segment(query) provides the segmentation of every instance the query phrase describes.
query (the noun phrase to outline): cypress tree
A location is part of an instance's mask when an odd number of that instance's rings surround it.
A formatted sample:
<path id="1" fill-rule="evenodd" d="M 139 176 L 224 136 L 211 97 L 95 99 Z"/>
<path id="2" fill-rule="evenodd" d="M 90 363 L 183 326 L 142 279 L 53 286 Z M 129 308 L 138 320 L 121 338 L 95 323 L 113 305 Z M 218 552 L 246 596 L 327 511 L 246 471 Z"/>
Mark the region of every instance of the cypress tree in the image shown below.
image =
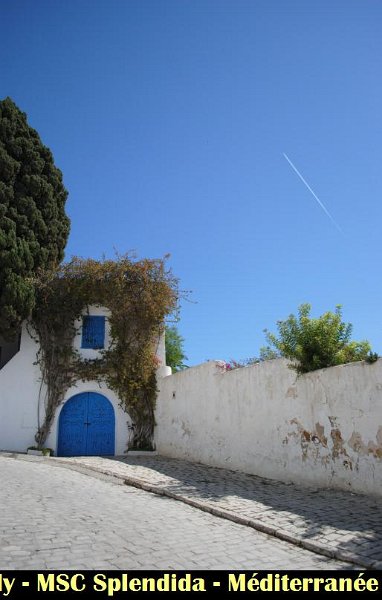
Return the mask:
<path id="1" fill-rule="evenodd" d="M 65 204 L 68 193 L 63 184 L 61 171 L 55 166 L 51 151 L 42 143 L 37 132 L 28 125 L 26 114 L 22 112 L 10 98 L 0 101 L 0 335 L 10 340 L 20 328 L 22 321 L 30 315 L 35 303 L 34 279 L 40 270 L 54 269 L 62 261 L 70 227 L 70 222 L 65 212 Z"/>

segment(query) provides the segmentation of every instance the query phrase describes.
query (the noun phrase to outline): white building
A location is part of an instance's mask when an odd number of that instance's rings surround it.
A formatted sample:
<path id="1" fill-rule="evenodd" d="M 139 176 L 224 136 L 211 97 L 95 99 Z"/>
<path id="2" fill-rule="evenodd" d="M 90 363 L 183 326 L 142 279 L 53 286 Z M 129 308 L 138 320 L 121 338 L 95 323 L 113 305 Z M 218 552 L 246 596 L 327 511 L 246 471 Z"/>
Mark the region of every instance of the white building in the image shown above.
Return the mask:
<path id="1" fill-rule="evenodd" d="M 110 388 L 95 381 L 79 381 L 67 391 L 63 402 L 58 408 L 45 446 L 53 449 L 55 455 L 67 456 L 72 455 L 121 455 L 126 451 L 131 429 L 131 418 L 120 406 L 118 397 Z M 19 339 L 11 344 L 2 343 L 0 354 L 0 450 L 17 451 L 25 452 L 29 446 L 36 445 L 35 434 L 44 421 L 45 411 L 44 401 L 45 391 L 41 386 L 41 372 L 36 362 L 37 344 L 24 325 Z M 83 311 L 82 322 L 77 323 L 78 332 L 74 340 L 74 346 L 85 360 L 99 357 L 101 349 L 109 347 L 110 339 L 108 317 L 110 311 L 101 307 L 91 306 Z M 164 337 L 158 341 L 157 356 L 161 365 L 165 365 Z M 156 374 L 160 377 L 171 372 L 168 367 L 161 366 Z"/>

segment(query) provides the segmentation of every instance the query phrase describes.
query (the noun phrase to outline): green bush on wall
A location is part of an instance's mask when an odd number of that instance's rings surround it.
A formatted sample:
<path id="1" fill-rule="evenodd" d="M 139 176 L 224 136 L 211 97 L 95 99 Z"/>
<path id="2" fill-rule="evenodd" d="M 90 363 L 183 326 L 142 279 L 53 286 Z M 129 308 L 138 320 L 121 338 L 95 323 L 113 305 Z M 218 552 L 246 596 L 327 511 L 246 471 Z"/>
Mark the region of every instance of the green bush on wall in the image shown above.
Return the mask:
<path id="1" fill-rule="evenodd" d="M 310 317 L 311 305 L 307 303 L 301 305 L 298 310 L 298 316 L 291 314 L 286 320 L 277 322 L 278 336 L 265 330 L 268 346 L 261 349 L 261 356 L 265 358 L 280 356 L 287 358 L 293 361 L 289 366 L 299 374 L 305 373 L 319 369 L 351 362 L 365 360 L 369 362 L 375 362 L 379 355 L 372 353 L 369 341 L 350 341 L 353 325 L 342 322 L 342 306 L 337 305 L 334 313 L 327 312 L 317 318 Z"/>

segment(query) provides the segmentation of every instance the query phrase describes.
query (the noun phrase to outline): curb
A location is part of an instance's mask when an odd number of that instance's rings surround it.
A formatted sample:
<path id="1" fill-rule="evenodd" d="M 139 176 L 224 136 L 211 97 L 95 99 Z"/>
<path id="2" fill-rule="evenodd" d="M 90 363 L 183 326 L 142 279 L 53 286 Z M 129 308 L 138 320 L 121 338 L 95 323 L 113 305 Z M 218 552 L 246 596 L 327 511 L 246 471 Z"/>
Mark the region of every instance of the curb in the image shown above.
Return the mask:
<path id="1" fill-rule="evenodd" d="M 315 553 L 333 559 L 357 565 L 364 568 L 373 570 L 381 568 L 381 561 L 369 560 L 352 553 L 329 548 L 318 542 L 304 539 L 281 529 L 267 525 L 256 519 L 249 519 L 227 510 L 221 509 L 204 501 L 192 499 L 170 491 L 162 487 L 149 484 L 139 479 L 123 475 L 115 474 L 99 467 L 66 462 L 64 459 L 47 457 L 34 456 L 18 453 L 1 451 L 0 455 L 9 458 L 34 462 L 45 462 L 53 466 L 63 467 L 91 476 L 96 472 L 117 483 L 132 487 L 161 496 L 167 497 L 216 516 L 253 529 Z"/>

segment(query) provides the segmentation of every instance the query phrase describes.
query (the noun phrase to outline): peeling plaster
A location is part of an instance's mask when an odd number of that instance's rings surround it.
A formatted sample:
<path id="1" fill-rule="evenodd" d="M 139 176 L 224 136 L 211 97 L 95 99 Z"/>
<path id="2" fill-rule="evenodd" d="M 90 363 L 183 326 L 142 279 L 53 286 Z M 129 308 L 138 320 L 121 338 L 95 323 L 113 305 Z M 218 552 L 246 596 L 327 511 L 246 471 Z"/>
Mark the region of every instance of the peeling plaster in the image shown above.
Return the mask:
<path id="1" fill-rule="evenodd" d="M 289 398 L 294 398 L 294 399 L 298 397 L 298 393 L 296 387 L 294 386 L 290 386 L 292 387 L 289 387 L 286 393 L 286 397 Z"/>
<path id="2" fill-rule="evenodd" d="M 316 423 L 313 431 L 309 431 L 301 424 L 297 418 L 295 418 L 290 421 L 290 425 L 295 425 L 298 431 L 293 431 L 287 434 L 283 441 L 283 444 L 288 444 L 290 439 L 293 438 L 300 444 L 302 452 L 302 458 L 303 462 L 312 459 L 316 465 L 317 461 L 326 466 L 329 461 L 327 437 L 324 434 L 324 426 L 319 423 Z"/>
<path id="3" fill-rule="evenodd" d="M 334 459 L 338 458 L 342 455 L 348 457 L 348 453 L 344 447 L 344 441 L 342 437 L 341 431 L 337 428 L 332 428 L 330 433 L 333 444 L 332 453 L 332 458 Z"/>
<path id="4" fill-rule="evenodd" d="M 290 424 L 296 426 L 297 431 L 292 431 L 288 433 L 282 442 L 285 446 L 292 439 L 301 446 L 301 455 L 302 461 L 312 460 L 314 464 L 320 463 L 321 465 L 328 466 L 331 461 L 341 460 L 343 467 L 347 470 L 353 471 L 354 470 L 358 471 L 359 465 L 359 458 L 363 456 L 369 456 L 378 459 L 382 459 L 382 426 L 379 426 L 376 436 L 376 442 L 372 441 L 364 442 L 360 433 L 354 431 L 347 442 L 344 439 L 336 417 L 330 415 L 329 419 L 331 427 L 330 431 L 331 447 L 331 451 L 328 447 L 328 439 L 324 434 L 326 429 L 318 421 L 311 432 L 301 424 L 297 418 L 291 419 Z M 347 447 L 356 453 L 357 457 L 353 457 L 349 456 Z"/>
<path id="5" fill-rule="evenodd" d="M 366 444 L 363 440 L 361 434 L 355 431 L 352 434 L 349 440 L 348 444 L 355 452 L 361 456 L 365 456 L 370 455 L 378 459 L 382 459 L 382 426 L 380 426 L 377 431 L 376 438 L 377 443 L 370 441 Z"/>

